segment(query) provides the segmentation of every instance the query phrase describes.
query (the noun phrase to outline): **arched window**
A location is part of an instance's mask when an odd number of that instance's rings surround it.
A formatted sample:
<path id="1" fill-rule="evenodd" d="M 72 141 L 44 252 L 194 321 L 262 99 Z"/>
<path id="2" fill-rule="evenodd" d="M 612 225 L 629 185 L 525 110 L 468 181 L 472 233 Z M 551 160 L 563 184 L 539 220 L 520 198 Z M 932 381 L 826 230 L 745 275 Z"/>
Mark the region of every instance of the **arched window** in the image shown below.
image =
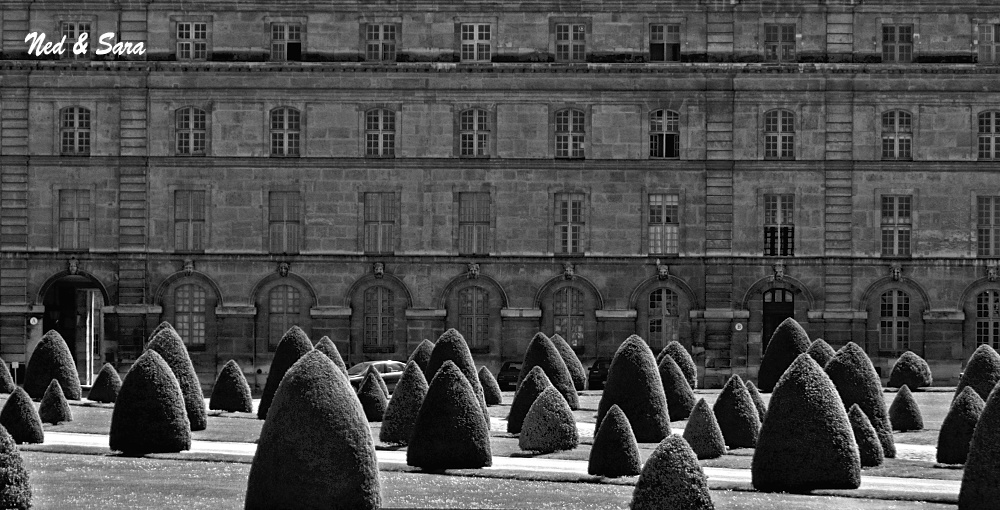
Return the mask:
<path id="1" fill-rule="evenodd" d="M 476 351 L 489 346 L 489 323 L 490 319 L 489 296 L 485 289 L 476 286 L 463 289 L 459 293 L 459 330 L 465 338 L 471 350 Z"/>
<path id="2" fill-rule="evenodd" d="M 661 288 L 653 291 L 649 294 L 648 307 L 648 335 L 647 339 L 652 350 L 656 353 L 672 341 L 678 340 L 678 295 L 669 289 Z"/>
<path id="3" fill-rule="evenodd" d="M 364 291 L 364 352 L 391 352 L 395 351 L 394 332 L 394 308 L 393 303 L 394 297 L 392 289 L 381 286 L 373 286 Z"/>
<path id="4" fill-rule="evenodd" d="M 201 286 L 193 284 L 184 284 L 175 289 L 175 329 L 189 349 L 204 349 L 206 341 L 206 292 Z"/>
<path id="5" fill-rule="evenodd" d="M 770 110 L 764 115 L 765 151 L 765 159 L 794 159 L 794 145 L 795 133 L 793 112 L 786 110 Z"/>
<path id="6" fill-rule="evenodd" d="M 488 118 L 488 113 L 485 109 L 473 108 L 461 112 L 460 117 L 460 155 L 466 157 L 472 157 L 485 156 L 489 155 L 490 132 Z"/>
<path id="7" fill-rule="evenodd" d="M 910 349 L 910 302 L 909 295 L 901 290 L 891 290 L 882 294 L 880 299 L 879 340 L 879 350 L 884 353 L 893 354 L 898 354 Z"/>
<path id="8" fill-rule="evenodd" d="M 270 119 L 271 131 L 271 156 L 300 156 L 300 111 L 290 108 L 276 108 L 271 111 Z"/>
<path id="9" fill-rule="evenodd" d="M 91 144 L 91 110 L 81 107 L 69 107 L 60 110 L 60 125 L 61 153 L 65 155 L 89 155 Z"/>
<path id="10" fill-rule="evenodd" d="M 556 292 L 554 299 L 554 333 L 560 335 L 572 346 L 579 346 L 583 344 L 584 336 L 584 330 L 583 295 L 581 291 L 571 287 L 566 287 Z"/>
<path id="11" fill-rule="evenodd" d="M 911 160 L 912 130 L 912 115 L 905 111 L 896 110 L 883 113 L 882 118 L 882 160 Z"/>
<path id="12" fill-rule="evenodd" d="M 207 127 L 207 116 L 204 110 L 192 107 L 186 107 L 177 110 L 175 114 L 176 142 L 176 147 L 178 155 L 204 155 L 206 151 Z"/>
<path id="13" fill-rule="evenodd" d="M 272 288 L 268 295 L 268 344 L 271 351 L 275 350 L 282 337 L 289 328 L 296 325 L 304 328 L 304 324 L 297 324 L 300 317 L 301 295 L 298 289 L 289 285 L 279 285 Z"/>
<path id="14" fill-rule="evenodd" d="M 377 109 L 368 110 L 365 114 L 366 144 L 366 156 L 375 157 L 394 157 L 396 126 L 396 117 L 394 111 L 386 109 L 377 108 Z"/>
<path id="15" fill-rule="evenodd" d="M 555 113 L 555 158 L 584 158 L 585 130 L 585 115 L 582 110 L 566 109 Z"/>
<path id="16" fill-rule="evenodd" d="M 996 290 L 988 290 L 977 295 L 976 308 L 976 345 L 985 344 L 989 345 L 995 349 L 1000 349 L 1000 291 Z"/>
<path id="17" fill-rule="evenodd" d="M 983 160 L 988 160 L 997 159 L 1000 154 L 1000 126 L 1000 112 L 996 111 L 989 111 L 978 114 L 978 159 Z"/>
<path id="18" fill-rule="evenodd" d="M 665 158 L 670 159 L 679 157 L 679 113 L 668 110 L 657 110 L 650 113 L 650 158 Z"/>

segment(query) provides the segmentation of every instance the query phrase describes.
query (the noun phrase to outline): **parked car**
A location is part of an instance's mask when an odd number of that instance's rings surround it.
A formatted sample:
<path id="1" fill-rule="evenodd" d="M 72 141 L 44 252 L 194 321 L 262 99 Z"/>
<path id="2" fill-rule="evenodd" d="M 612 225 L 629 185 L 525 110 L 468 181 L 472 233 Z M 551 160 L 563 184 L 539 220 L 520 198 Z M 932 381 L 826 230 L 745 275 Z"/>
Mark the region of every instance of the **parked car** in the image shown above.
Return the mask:
<path id="1" fill-rule="evenodd" d="M 378 361 L 367 361 L 356 364 L 349 368 L 348 375 L 350 381 L 355 390 L 359 388 L 369 367 L 373 365 L 382 377 L 390 393 L 394 390 L 404 370 L 406 365 L 402 362 L 391 360 L 380 360 Z"/>
<path id="2" fill-rule="evenodd" d="M 522 362 L 518 361 L 508 361 L 503 363 L 496 377 L 497 382 L 501 390 L 515 390 L 517 387 L 518 378 L 520 373 Z"/>
<path id="3" fill-rule="evenodd" d="M 603 389 L 608 376 L 608 372 L 611 362 L 611 358 L 599 358 L 594 361 L 589 370 L 588 377 L 588 389 L 593 390 Z"/>

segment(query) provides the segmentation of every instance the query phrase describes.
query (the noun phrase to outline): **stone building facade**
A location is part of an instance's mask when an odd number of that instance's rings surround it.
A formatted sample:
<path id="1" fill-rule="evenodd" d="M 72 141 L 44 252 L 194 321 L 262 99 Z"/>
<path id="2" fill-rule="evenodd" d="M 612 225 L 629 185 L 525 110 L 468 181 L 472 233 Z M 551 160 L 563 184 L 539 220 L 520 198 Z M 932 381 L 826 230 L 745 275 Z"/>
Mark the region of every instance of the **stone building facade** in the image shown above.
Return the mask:
<path id="1" fill-rule="evenodd" d="M 480 365 L 520 358 L 534 332 L 562 333 L 588 361 L 611 356 L 627 334 L 639 333 L 656 349 L 675 338 L 692 350 L 705 386 L 720 386 L 732 372 L 754 378 L 770 331 L 787 315 L 836 347 L 853 340 L 865 348 L 885 377 L 897 354 L 910 349 L 929 359 L 938 382 L 956 381 L 964 361 L 981 342 L 1000 347 L 1000 65 L 1000 13 L 989 2 L 677 0 L 612 4 L 445 2 L 425 3 L 156 1 L 36 2 L 5 0 L 0 11 L 0 357 L 23 365 L 44 330 L 59 329 L 71 345 L 84 377 L 106 360 L 126 370 L 155 324 L 168 319 L 181 330 L 206 385 L 229 358 L 239 361 L 252 385 L 262 386 L 280 333 L 297 323 L 315 340 L 329 334 L 349 361 L 405 357 L 424 338 L 434 339 L 448 326 L 463 330 Z M 110 31 L 120 42 L 143 43 L 144 55 L 72 55 L 72 43 L 84 32 L 93 43 Z M 64 55 L 31 55 L 25 37 L 34 31 L 67 43 Z"/>

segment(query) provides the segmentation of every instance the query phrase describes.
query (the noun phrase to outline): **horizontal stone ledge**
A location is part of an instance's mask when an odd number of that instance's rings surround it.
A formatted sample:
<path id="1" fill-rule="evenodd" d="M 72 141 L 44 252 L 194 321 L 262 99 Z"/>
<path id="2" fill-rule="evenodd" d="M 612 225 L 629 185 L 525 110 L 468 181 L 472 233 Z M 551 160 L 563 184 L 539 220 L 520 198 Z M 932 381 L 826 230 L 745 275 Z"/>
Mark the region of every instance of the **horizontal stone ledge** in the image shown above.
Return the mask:
<path id="1" fill-rule="evenodd" d="M 44 313 L 44 306 L 40 305 L 26 305 L 4 305 L 0 306 L 0 315 L 10 315 L 33 314 L 39 314 Z"/>
<path id="2" fill-rule="evenodd" d="M 601 320 L 630 319 L 634 320 L 637 316 L 637 310 L 595 310 L 596 319 Z"/>
<path id="3" fill-rule="evenodd" d="M 443 309 L 407 309 L 404 316 L 408 319 L 444 319 L 447 315 L 447 310 Z"/>
<path id="4" fill-rule="evenodd" d="M 310 309 L 310 317 L 315 318 L 348 318 L 352 315 L 352 311 L 350 307 L 314 307 Z"/>
<path id="5" fill-rule="evenodd" d="M 256 315 L 257 311 L 256 306 L 235 306 L 232 305 L 228 306 L 224 306 L 216 307 L 216 316 L 231 317 L 252 317 Z"/>
<path id="6" fill-rule="evenodd" d="M 540 319 L 542 315 L 542 310 L 535 308 L 503 308 L 501 311 L 501 318 L 520 319 Z"/>
<path id="7" fill-rule="evenodd" d="M 862 311 L 844 310 L 817 310 L 807 312 L 807 318 L 810 320 L 867 320 L 868 315 L 867 312 Z"/>
<path id="8" fill-rule="evenodd" d="M 156 305 L 117 305 L 113 306 L 105 306 L 101 308 L 102 312 L 106 314 L 129 315 L 158 315 L 162 314 L 162 306 Z"/>
<path id="9" fill-rule="evenodd" d="M 742 319 L 749 319 L 751 313 L 747 310 L 713 309 L 708 309 L 704 310 L 691 310 L 689 313 L 689 317 L 693 319 L 713 320 L 717 320 L 721 319 L 725 320 Z"/>
<path id="10" fill-rule="evenodd" d="M 927 310 L 923 312 L 922 318 L 926 322 L 961 322 L 965 320 L 965 312 L 958 310 Z"/>

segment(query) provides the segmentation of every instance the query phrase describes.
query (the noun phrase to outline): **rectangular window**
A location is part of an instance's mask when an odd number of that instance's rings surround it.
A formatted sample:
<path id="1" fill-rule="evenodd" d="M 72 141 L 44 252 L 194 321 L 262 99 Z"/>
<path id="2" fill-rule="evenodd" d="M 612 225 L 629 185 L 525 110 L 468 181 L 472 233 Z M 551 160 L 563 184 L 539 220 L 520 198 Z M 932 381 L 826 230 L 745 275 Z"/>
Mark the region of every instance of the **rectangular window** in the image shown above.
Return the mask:
<path id="1" fill-rule="evenodd" d="M 650 158 L 659 158 L 674 159 L 679 158 L 679 115 L 675 112 L 667 110 L 657 110 L 650 113 Z"/>
<path id="2" fill-rule="evenodd" d="M 199 190 L 177 190 L 175 194 L 174 212 L 175 220 L 175 251 L 203 251 L 205 247 L 205 213 L 206 209 L 205 196 L 205 191 Z"/>
<path id="3" fill-rule="evenodd" d="M 491 62 L 491 24 L 465 23 L 460 26 L 461 36 L 461 62 Z"/>
<path id="4" fill-rule="evenodd" d="M 207 37 L 207 23 L 203 22 L 178 22 L 176 31 L 177 49 L 176 55 L 178 60 L 203 60 L 207 59 L 207 50 L 208 46 Z"/>
<path id="5" fill-rule="evenodd" d="M 977 199 L 977 243 L 978 247 L 977 252 L 980 257 L 995 256 L 1000 256 L 1000 196 L 979 196 Z"/>
<path id="6" fill-rule="evenodd" d="M 649 254 L 678 254 L 679 227 L 678 194 L 649 194 L 648 224 Z"/>
<path id="7" fill-rule="evenodd" d="M 272 61 L 300 61 L 302 49 L 302 28 L 300 23 L 273 23 L 271 26 L 272 30 L 271 51 L 270 57 Z"/>
<path id="8" fill-rule="evenodd" d="M 771 62 L 793 62 L 796 60 L 795 53 L 795 24 L 768 24 L 764 26 L 765 38 L 765 60 Z"/>
<path id="9" fill-rule="evenodd" d="M 651 24 L 650 29 L 649 39 L 650 41 L 650 62 L 680 62 L 680 24 Z"/>
<path id="10" fill-rule="evenodd" d="M 65 21 L 61 23 L 61 35 L 66 37 L 66 41 L 64 51 L 59 58 L 68 59 L 81 59 L 88 58 L 90 53 L 90 48 L 94 46 L 95 42 L 91 40 L 91 23 L 83 21 Z M 73 49 L 74 45 L 79 39 L 80 35 L 85 33 L 87 34 L 87 41 L 88 52 L 79 56 Z"/>
<path id="11" fill-rule="evenodd" d="M 764 256 L 794 256 L 794 223 L 793 219 L 794 207 L 794 196 L 790 194 L 766 194 L 764 198 L 765 219 L 764 232 L 765 241 Z"/>
<path id="12" fill-rule="evenodd" d="M 367 192 L 364 196 L 365 253 L 393 253 L 395 248 L 395 227 L 398 215 L 396 196 L 395 192 Z"/>
<path id="13" fill-rule="evenodd" d="M 582 24 L 561 23 L 556 25 L 556 62 L 581 62 L 585 61 L 586 53 L 586 26 Z"/>
<path id="14" fill-rule="evenodd" d="M 87 250 L 90 246 L 91 229 L 90 220 L 90 190 L 82 189 L 65 189 L 59 191 L 59 233 L 60 239 L 59 244 L 61 250 Z"/>
<path id="15" fill-rule="evenodd" d="M 911 252 L 911 228 L 912 224 L 911 209 L 911 196 L 881 196 L 881 218 L 882 256 L 909 256 Z"/>
<path id="16" fill-rule="evenodd" d="M 460 194 L 459 213 L 459 253 L 464 254 L 489 254 L 488 236 L 490 225 L 490 216 L 491 200 L 489 192 L 465 192 Z"/>
<path id="17" fill-rule="evenodd" d="M 882 54 L 883 62 L 888 63 L 908 63 L 912 61 L 913 47 L 913 26 L 910 24 L 899 24 L 897 25 L 883 25 L 882 30 Z"/>
<path id="18" fill-rule="evenodd" d="M 583 207 L 584 195 L 573 193 L 558 193 L 555 198 L 556 215 L 555 222 L 557 241 L 556 252 L 561 253 L 574 254 L 583 252 L 582 239 L 584 224 Z"/>
<path id="19" fill-rule="evenodd" d="M 301 214 L 300 192 L 269 192 L 269 219 L 270 253 L 298 253 L 300 244 Z"/>
<path id="20" fill-rule="evenodd" d="M 1000 63 L 1000 25 L 996 24 L 980 24 L 978 27 L 978 63 L 985 64 L 991 64 Z"/>
<path id="21" fill-rule="evenodd" d="M 366 60 L 373 62 L 395 62 L 397 51 L 397 26 L 394 24 L 368 24 L 366 27 Z"/>

